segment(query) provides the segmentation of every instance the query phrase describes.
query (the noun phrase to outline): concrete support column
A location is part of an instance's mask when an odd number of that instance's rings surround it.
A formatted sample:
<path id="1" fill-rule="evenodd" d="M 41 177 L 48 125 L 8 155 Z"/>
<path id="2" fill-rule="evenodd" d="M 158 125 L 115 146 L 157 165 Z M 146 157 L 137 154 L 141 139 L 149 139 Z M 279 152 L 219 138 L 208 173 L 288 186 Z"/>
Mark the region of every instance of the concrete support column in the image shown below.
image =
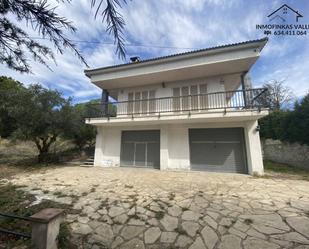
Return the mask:
<path id="1" fill-rule="evenodd" d="M 247 153 L 248 169 L 248 173 L 252 175 L 255 174 L 262 175 L 264 174 L 264 170 L 262 154 L 259 132 L 259 131 L 256 130 L 258 123 L 257 121 L 248 121 L 246 124 L 245 131 L 246 149 Z"/>
<path id="2" fill-rule="evenodd" d="M 104 131 L 103 127 L 97 126 L 97 131 L 96 140 L 95 149 L 94 162 L 94 166 L 103 166 L 103 159 L 104 139 Z"/>
<path id="3" fill-rule="evenodd" d="M 160 131 L 160 169 L 163 170 L 167 169 L 168 167 L 169 160 L 168 147 L 168 125 L 162 125 Z"/>
<path id="4" fill-rule="evenodd" d="M 189 138 L 188 129 L 186 126 L 178 125 L 170 125 L 168 132 L 169 134 L 168 149 L 169 163 L 168 168 L 172 170 L 189 170 L 190 168 L 190 161 L 189 142 Z"/>
<path id="5" fill-rule="evenodd" d="M 63 219 L 63 214 L 64 210 L 62 209 L 46 208 L 48 209 L 44 209 L 30 217 L 32 221 L 31 220 L 32 230 L 31 238 L 32 248 L 39 249 L 58 249 L 57 243 L 58 245 L 58 237 L 60 225 Z"/>
<path id="6" fill-rule="evenodd" d="M 102 90 L 101 102 L 102 106 L 102 113 L 104 117 L 107 116 L 109 116 L 108 103 L 109 93 L 108 91 L 104 89 L 105 90 Z"/>

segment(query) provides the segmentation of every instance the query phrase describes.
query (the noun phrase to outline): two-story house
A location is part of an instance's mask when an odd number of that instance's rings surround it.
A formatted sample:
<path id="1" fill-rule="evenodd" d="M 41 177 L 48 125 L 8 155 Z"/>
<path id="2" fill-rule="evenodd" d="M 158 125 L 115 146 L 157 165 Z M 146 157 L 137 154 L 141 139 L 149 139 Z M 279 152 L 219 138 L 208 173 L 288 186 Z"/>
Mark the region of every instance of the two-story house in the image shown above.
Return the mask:
<path id="1" fill-rule="evenodd" d="M 267 42 L 267 38 L 262 39 L 204 49 L 145 60 L 134 59 L 129 63 L 94 69 L 86 70 L 85 74 L 90 78 L 92 83 L 103 89 L 101 104 L 91 106 L 92 113 L 86 122 L 97 127 L 94 166 L 142 167 L 166 170 L 200 170 L 222 172 L 231 172 L 255 174 L 263 174 L 263 165 L 258 125 L 257 120 L 268 114 L 265 98 L 266 89 L 252 89 L 248 72 L 260 55 L 261 51 Z"/>

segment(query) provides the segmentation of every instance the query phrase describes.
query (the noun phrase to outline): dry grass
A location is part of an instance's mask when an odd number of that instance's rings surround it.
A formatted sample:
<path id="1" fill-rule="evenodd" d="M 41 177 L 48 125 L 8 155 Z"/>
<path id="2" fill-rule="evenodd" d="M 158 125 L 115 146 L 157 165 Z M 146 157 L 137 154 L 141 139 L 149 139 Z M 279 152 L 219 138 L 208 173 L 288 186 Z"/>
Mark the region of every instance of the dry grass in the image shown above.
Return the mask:
<path id="1" fill-rule="evenodd" d="M 291 166 L 286 164 L 278 163 L 267 160 L 264 161 L 265 172 L 265 176 L 269 178 L 275 177 L 276 178 L 288 179 L 299 180 L 304 180 L 309 181 L 309 170 L 304 168 L 299 168 Z"/>
<path id="2" fill-rule="evenodd" d="M 45 208 L 60 208 L 64 209 L 68 213 L 75 213 L 75 212 L 70 205 L 61 204 L 53 201 L 45 200 L 39 204 L 31 206 L 28 205 L 35 199 L 33 195 L 28 194 L 20 190 L 15 186 L 10 184 L 2 185 L 0 183 L 0 211 L 4 213 L 17 215 L 19 216 L 28 217 L 41 210 Z M 4 218 L 0 218 L 0 227 L 5 227 L 6 229 L 25 233 L 30 235 L 31 231 L 30 223 L 20 220 L 16 219 Z M 2 235 L 0 238 L 0 249 L 1 245 L 5 245 L 5 248 L 12 248 L 18 245 L 25 245 L 29 246 L 30 241 L 21 239 L 17 237 Z M 69 248 L 70 246 L 69 240 L 70 236 L 70 232 L 65 222 L 61 227 L 59 235 L 59 248 Z"/>

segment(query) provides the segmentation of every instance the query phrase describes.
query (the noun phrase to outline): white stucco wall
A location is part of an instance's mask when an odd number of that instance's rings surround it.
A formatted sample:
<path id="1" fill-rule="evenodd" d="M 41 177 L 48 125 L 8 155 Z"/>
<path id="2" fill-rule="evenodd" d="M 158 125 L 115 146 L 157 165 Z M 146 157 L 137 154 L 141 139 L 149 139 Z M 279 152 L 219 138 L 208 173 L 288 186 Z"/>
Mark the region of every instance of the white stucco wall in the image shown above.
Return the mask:
<path id="1" fill-rule="evenodd" d="M 161 170 L 190 170 L 190 163 L 189 140 L 188 132 L 189 128 L 218 128 L 243 127 L 245 134 L 245 142 L 247 157 L 248 174 L 263 174 L 263 164 L 262 157 L 259 134 L 256 130 L 257 125 L 257 121 L 244 121 L 240 122 L 203 123 L 189 124 L 166 124 L 158 125 L 134 126 L 98 127 L 98 132 L 96 140 L 95 159 L 95 166 L 120 166 L 121 133 L 124 130 L 135 130 L 160 129 L 160 158 Z"/>
<path id="2" fill-rule="evenodd" d="M 160 83 L 151 85 L 147 85 L 136 87 L 117 89 L 118 102 L 128 101 L 128 94 L 131 92 L 135 92 L 150 91 L 155 90 L 155 98 L 169 97 L 173 97 L 173 88 L 180 87 L 195 85 L 207 84 L 207 93 L 211 93 L 225 91 L 225 88 L 231 88 L 228 86 L 224 86 L 231 83 L 235 89 L 235 80 L 236 80 L 238 87 L 240 82 L 240 76 L 235 78 L 235 75 L 225 75 L 221 76 L 203 78 L 186 80 L 173 82 L 164 83 L 164 84 Z M 210 104 L 212 102 L 210 98 L 209 100 Z M 229 81 L 233 81 L 233 83 Z"/>
<path id="3" fill-rule="evenodd" d="M 247 155 L 248 169 L 248 173 L 252 175 L 255 174 L 259 175 L 263 175 L 264 173 L 263 161 L 262 154 L 260 138 L 259 131 L 256 130 L 258 123 L 257 121 L 247 121 L 245 127 L 245 138 Z"/>
<path id="4" fill-rule="evenodd" d="M 97 127 L 97 132 L 96 141 L 95 152 L 94 165 L 97 166 L 119 166 L 120 164 L 120 160 L 121 138 L 121 130 L 107 127 Z"/>

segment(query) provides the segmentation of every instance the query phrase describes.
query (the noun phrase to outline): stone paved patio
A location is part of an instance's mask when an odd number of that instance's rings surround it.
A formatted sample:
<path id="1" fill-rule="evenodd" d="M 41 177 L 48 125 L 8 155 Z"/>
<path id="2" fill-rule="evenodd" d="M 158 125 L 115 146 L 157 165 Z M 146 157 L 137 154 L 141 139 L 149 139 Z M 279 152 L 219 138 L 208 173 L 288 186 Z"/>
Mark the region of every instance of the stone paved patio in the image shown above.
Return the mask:
<path id="1" fill-rule="evenodd" d="M 67 167 L 50 170 L 43 174 L 20 175 L 11 181 L 15 184 L 28 185 L 24 188 L 40 198 L 46 198 L 66 203 L 74 202 L 74 208 L 80 210 L 80 214 L 69 214 L 66 219 L 70 224 L 74 237 L 80 248 L 121 248 L 125 249 L 136 248 L 181 248 L 200 249 L 224 248 L 235 249 L 239 248 L 262 249 L 293 248 L 302 249 L 309 248 L 309 182 L 304 181 L 255 178 L 245 175 L 209 173 L 201 172 L 171 172 L 142 169 L 116 168 L 112 169 L 94 168 Z"/>

